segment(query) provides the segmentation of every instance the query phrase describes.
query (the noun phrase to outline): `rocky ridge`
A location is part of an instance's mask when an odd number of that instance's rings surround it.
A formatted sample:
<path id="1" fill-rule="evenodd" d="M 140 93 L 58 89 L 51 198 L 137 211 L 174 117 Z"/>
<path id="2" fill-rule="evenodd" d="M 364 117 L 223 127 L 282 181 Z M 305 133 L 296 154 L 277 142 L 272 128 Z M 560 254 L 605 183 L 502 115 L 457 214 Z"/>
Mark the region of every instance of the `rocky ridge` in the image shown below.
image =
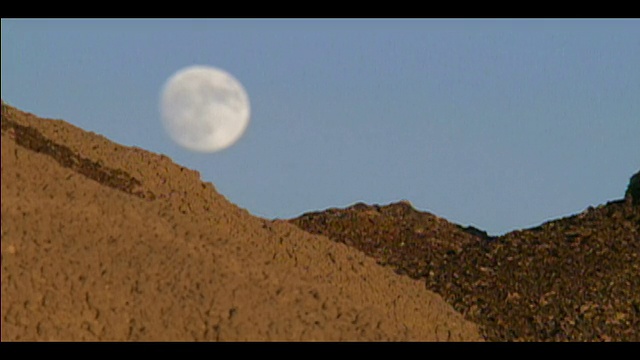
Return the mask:
<path id="1" fill-rule="evenodd" d="M 453 224 L 430 213 L 416 210 L 406 201 L 383 206 L 359 204 L 343 209 L 333 209 L 305 214 L 289 221 L 310 233 L 324 235 L 336 241 L 359 249 L 382 265 L 392 267 L 396 272 L 425 282 L 427 288 L 440 294 L 468 319 L 479 324 L 486 340 L 498 341 L 640 341 L 640 207 L 636 204 L 640 171 L 631 178 L 626 200 L 613 201 L 573 216 L 551 221 L 534 228 L 516 231 L 497 237 L 490 237 L 481 231 Z"/>

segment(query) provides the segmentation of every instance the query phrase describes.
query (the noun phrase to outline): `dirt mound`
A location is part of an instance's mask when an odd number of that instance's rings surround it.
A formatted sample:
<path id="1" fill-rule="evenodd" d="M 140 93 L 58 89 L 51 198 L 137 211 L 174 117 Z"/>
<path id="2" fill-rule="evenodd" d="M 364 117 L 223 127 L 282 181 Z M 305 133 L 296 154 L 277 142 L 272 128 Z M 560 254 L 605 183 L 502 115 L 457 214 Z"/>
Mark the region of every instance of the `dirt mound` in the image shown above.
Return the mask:
<path id="1" fill-rule="evenodd" d="M 41 119 L 2 104 L 2 340 L 355 340 L 482 340 L 477 328 L 452 309 L 440 296 L 425 289 L 423 283 L 393 273 L 355 249 L 303 231 L 285 221 L 262 220 L 233 205 L 216 192 L 212 184 L 202 182 L 198 173 L 174 164 L 169 158 L 136 148 L 121 146 L 61 121 Z"/>
<path id="2" fill-rule="evenodd" d="M 384 206 L 358 204 L 352 207 L 305 214 L 291 222 L 312 233 L 325 235 L 337 242 L 358 248 L 381 264 L 389 265 L 398 272 L 426 282 L 427 288 L 440 294 L 468 319 L 479 324 L 486 339 L 494 341 L 640 341 L 640 220 L 640 208 L 622 200 L 588 210 L 578 215 L 546 223 L 533 229 L 513 232 L 493 239 L 477 229 L 463 228 L 431 214 L 418 211 L 403 202 Z"/>
<path id="3" fill-rule="evenodd" d="M 372 256 L 382 265 L 390 264 L 399 274 L 406 274 L 419 279 L 434 268 L 426 272 L 428 263 L 432 263 L 431 255 L 442 254 L 449 256 L 461 251 L 471 243 L 478 242 L 478 238 L 460 227 L 430 213 L 416 211 L 408 202 L 399 202 L 386 206 L 370 205 L 359 203 L 344 209 L 331 208 L 324 211 L 304 214 L 291 222 L 314 234 L 323 234 L 334 240 L 359 249 Z"/>

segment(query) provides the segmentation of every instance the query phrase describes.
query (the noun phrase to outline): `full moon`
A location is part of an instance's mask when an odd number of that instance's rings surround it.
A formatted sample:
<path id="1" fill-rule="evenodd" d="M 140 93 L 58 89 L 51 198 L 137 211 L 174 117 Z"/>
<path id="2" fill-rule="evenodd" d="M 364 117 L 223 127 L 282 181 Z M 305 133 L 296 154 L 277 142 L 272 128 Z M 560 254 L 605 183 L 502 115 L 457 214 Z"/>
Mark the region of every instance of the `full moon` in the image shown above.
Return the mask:
<path id="1" fill-rule="evenodd" d="M 208 66 L 191 66 L 178 71 L 166 81 L 161 93 L 161 112 L 163 125 L 170 137 L 178 144 L 192 151 L 203 152 L 214 152 L 222 150 L 234 144 L 244 133 L 249 123 L 250 115 L 250 108 L 248 96 L 242 85 L 230 74 L 220 69 Z"/>

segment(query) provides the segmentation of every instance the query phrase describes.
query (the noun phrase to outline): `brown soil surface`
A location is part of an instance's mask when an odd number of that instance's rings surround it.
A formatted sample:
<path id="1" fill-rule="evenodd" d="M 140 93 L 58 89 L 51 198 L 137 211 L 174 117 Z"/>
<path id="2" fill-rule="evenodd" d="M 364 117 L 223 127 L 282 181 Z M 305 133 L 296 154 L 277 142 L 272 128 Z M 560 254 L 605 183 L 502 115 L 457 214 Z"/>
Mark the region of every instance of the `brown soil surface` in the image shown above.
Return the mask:
<path id="1" fill-rule="evenodd" d="M 358 250 L 306 232 L 285 221 L 271 221 L 255 217 L 218 194 L 211 183 L 202 182 L 198 173 L 173 163 L 169 158 L 132 147 L 121 146 L 59 120 L 42 119 L 2 104 L 2 256 L 2 341 L 13 340 L 172 340 L 410 340 L 431 341 L 442 340 L 482 340 L 476 325 L 466 320 L 434 292 L 426 290 L 423 282 L 396 275 L 391 269 L 382 267 Z"/>
<path id="2" fill-rule="evenodd" d="M 535 228 L 513 232 L 493 239 L 475 228 L 463 228 L 429 213 L 417 211 L 407 201 L 384 206 L 357 204 L 345 209 L 335 209 L 305 214 L 289 221 L 314 234 L 323 234 L 337 242 L 347 244 L 361 250 L 381 264 L 390 266 L 400 273 L 426 282 L 427 288 L 440 294 L 468 319 L 480 325 L 485 339 L 493 341 L 640 341 L 640 207 L 627 190 L 627 199 L 588 209 L 577 215 L 549 222 Z"/>

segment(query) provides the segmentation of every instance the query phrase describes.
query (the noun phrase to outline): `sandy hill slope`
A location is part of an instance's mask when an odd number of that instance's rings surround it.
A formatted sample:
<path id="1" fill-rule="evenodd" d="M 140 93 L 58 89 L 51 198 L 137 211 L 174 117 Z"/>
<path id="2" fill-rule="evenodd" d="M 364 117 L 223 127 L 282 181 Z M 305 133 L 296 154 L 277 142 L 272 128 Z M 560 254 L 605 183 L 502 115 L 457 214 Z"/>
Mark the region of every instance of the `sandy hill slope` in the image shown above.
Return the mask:
<path id="1" fill-rule="evenodd" d="M 480 325 L 486 339 L 494 341 L 597 341 L 601 340 L 640 341 L 640 191 L 640 172 L 632 177 L 624 200 L 614 201 L 573 216 L 549 222 L 535 228 L 512 232 L 497 238 L 487 236 L 480 230 L 458 226 L 432 214 L 415 210 L 407 201 L 384 206 L 359 204 L 343 209 L 335 209 L 305 214 L 289 221 L 312 233 L 326 235 L 335 241 L 358 248 L 381 264 L 386 264 L 398 272 L 426 282 L 427 288 L 440 294 L 468 319 Z"/>
<path id="2" fill-rule="evenodd" d="M 122 146 L 59 120 L 43 119 L 2 104 L 2 261 L 2 340 L 229 340 L 482 340 L 477 327 L 457 313 L 440 296 L 425 289 L 424 283 L 397 275 L 355 249 L 303 231 L 284 221 L 271 221 L 255 217 L 218 194 L 212 184 L 201 181 L 198 173 L 173 163 L 169 158 L 132 147 Z"/>

